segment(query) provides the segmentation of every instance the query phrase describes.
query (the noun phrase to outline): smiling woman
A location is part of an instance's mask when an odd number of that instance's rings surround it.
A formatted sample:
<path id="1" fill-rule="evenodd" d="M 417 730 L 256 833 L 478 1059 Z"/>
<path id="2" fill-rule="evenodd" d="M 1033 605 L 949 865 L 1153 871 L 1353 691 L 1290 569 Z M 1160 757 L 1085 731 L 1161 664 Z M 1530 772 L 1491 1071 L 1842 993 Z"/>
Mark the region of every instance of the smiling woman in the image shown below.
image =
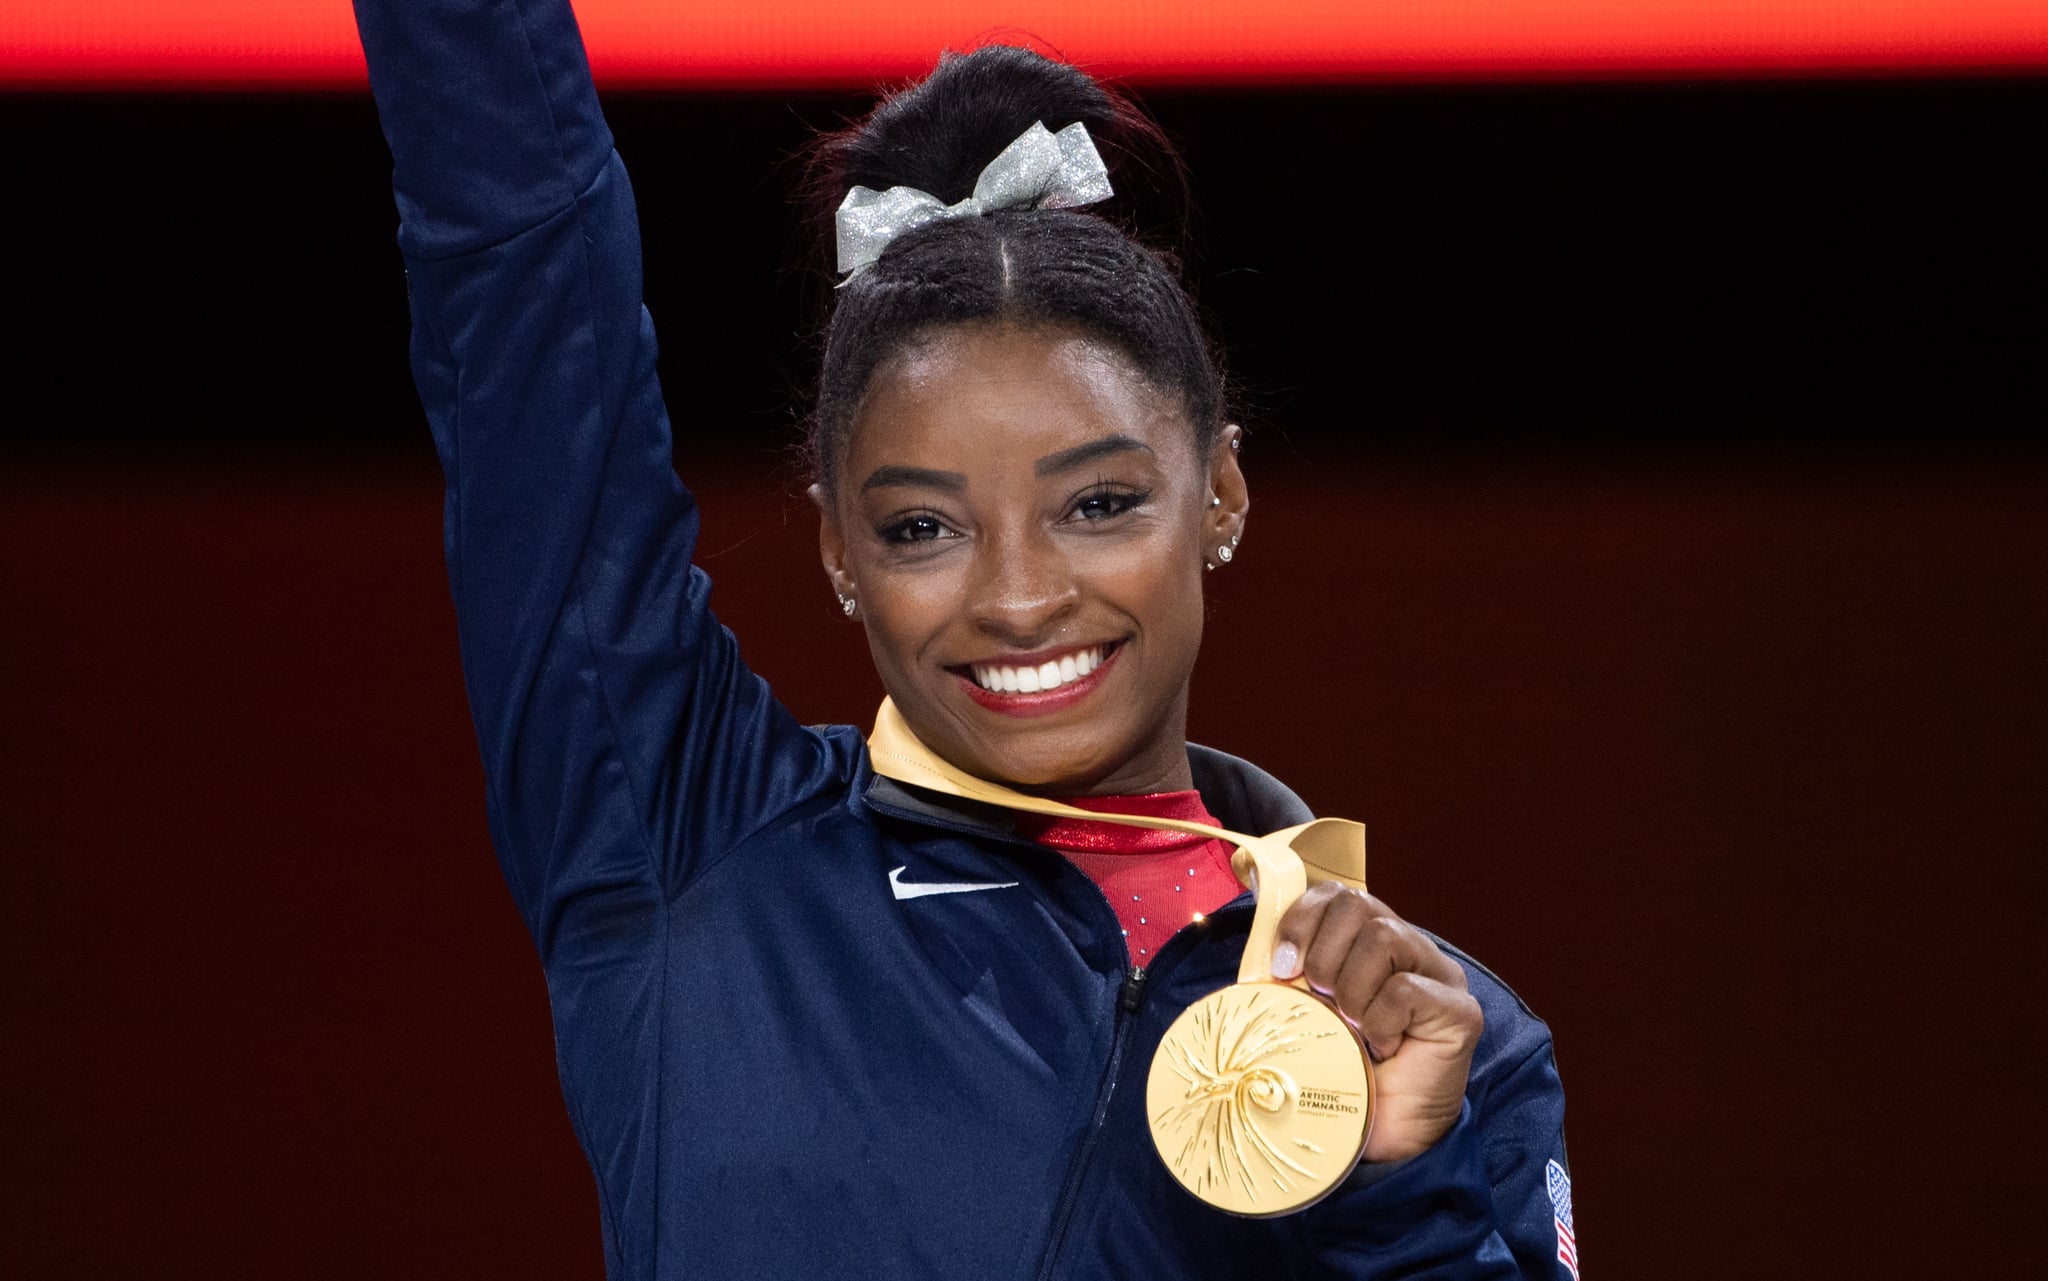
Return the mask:
<path id="1" fill-rule="evenodd" d="M 867 1277 L 1538 1276 L 1576 1272 L 1559 1089 L 1546 1030 L 1496 978 L 1364 892 L 1362 831 L 1322 818 L 1252 765 L 1185 742 L 1189 681 L 1202 634 L 1204 570 L 1231 562 L 1250 508 L 1216 365 L 1170 257 L 1134 237 L 1133 196 L 1184 191 L 1174 160 L 1141 114 L 1077 70 L 1001 45 L 956 57 L 821 150 L 841 267 L 810 440 L 823 567 L 888 691 L 873 733 L 798 725 L 710 613 L 691 498 L 677 480 L 640 284 L 636 216 L 565 2 L 358 0 L 358 17 L 394 167 L 414 324 L 413 369 L 448 479 L 446 545 L 497 853 L 547 971 L 564 1093 L 595 1174 L 611 1275 Z"/>
<path id="2" fill-rule="evenodd" d="M 825 569 L 842 596 L 858 602 L 874 662 L 890 695 L 929 746 L 978 775 L 1056 794 L 1148 794 L 1191 787 L 1184 742 L 1187 690 L 1202 631 L 1201 569 L 1205 551 L 1236 537 L 1245 516 L 1245 489 L 1235 458 L 1236 427 L 1205 457 L 1176 397 L 1155 388 L 1116 348 L 1072 330 L 966 321 L 946 328 L 882 367 L 869 390 L 837 471 L 850 481 L 836 492 L 816 486 Z"/>

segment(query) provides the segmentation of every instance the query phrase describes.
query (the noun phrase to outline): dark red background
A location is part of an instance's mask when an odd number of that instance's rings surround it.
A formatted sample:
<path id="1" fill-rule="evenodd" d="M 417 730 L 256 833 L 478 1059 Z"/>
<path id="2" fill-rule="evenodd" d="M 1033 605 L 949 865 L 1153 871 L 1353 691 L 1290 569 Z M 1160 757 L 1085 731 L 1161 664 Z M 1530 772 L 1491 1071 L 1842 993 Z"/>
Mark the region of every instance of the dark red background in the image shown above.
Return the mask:
<path id="1" fill-rule="evenodd" d="M 1261 204 L 1210 199 L 1218 302 L 1259 406 L 1249 541 L 1214 586 L 1193 732 L 1274 769 L 1319 808 L 1369 821 L 1375 889 L 1499 969 L 1554 1027 L 1567 1086 L 1580 1237 L 1590 1277 L 2024 1275 L 2042 1139 L 2037 1019 L 2047 455 L 1998 438 L 2041 408 L 2034 212 L 1981 155 L 2031 136 L 1969 87 L 1700 99 L 1386 98 L 1376 119 L 1427 120 L 1453 160 L 1379 152 L 1368 292 L 1325 279 L 1262 295 L 1244 281 L 1332 223 L 1277 237 Z M 544 987 L 491 859 L 439 554 L 438 480 L 402 376 L 403 313 L 374 136 L 360 103 L 291 108 L 334 121 L 300 148 L 248 146 L 247 104 L 0 102 L 50 215 L 20 263 L 40 329 L 14 348 L 14 449 L 0 481 L 0 707 L 7 709 L 0 1084 L 15 1113 L 0 1151 L 0 1273 L 10 1276 L 599 1276 L 596 1200 L 555 1089 Z M 672 392 L 687 422 L 748 425 L 685 435 L 719 607 L 778 690 L 808 719 L 866 719 L 878 692 L 864 649 L 815 572 L 811 521 L 773 444 L 795 302 L 773 302 L 762 369 L 716 383 L 717 341 L 690 327 L 703 283 L 655 249 Z M 1543 110 L 1581 133 L 1539 163 L 1486 141 Z M 1944 185 L 1888 212 L 1828 203 L 1830 190 L 1918 190 L 1930 173 Z M 689 215 L 643 178 L 650 234 Z M 1498 235 L 1463 235 L 1492 190 L 1506 193 Z M 1954 119 L 1954 133 L 1901 141 L 1897 121 Z M 1825 254 L 1869 237 L 1894 245 L 1894 260 Z M 1462 256 L 1426 235 L 1435 209 L 1462 235 Z M 1421 174 L 1449 175 L 1459 196 L 1433 207 Z M 301 173 L 291 201 L 262 204 L 279 171 Z M 1701 112 L 1752 132 L 1675 131 Z"/>

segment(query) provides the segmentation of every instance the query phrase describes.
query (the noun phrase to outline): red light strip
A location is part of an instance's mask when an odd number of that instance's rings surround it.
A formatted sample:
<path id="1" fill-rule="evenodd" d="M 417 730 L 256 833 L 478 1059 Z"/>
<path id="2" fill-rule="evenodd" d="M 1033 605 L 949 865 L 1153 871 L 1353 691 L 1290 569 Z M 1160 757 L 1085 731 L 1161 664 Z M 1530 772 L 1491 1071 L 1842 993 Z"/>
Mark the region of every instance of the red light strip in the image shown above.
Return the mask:
<path id="1" fill-rule="evenodd" d="M 965 46 L 988 34 L 1030 35 L 1091 69 L 1147 83 L 1240 83 L 1964 72 L 2036 72 L 2048 68 L 2048 0 L 1781 0 L 1761 7 L 1718 0 L 1451 0 L 1398 4 L 1349 0 L 1044 0 L 901 0 L 867 7 L 817 0 L 760 0 L 712 5 L 669 0 L 585 0 L 578 7 L 596 71 L 606 83 L 682 87 L 860 86 L 920 74 L 940 48 Z M 0 0 L 0 85 L 15 88 L 150 86 L 353 87 L 363 83 L 362 62 L 346 0 Z"/>

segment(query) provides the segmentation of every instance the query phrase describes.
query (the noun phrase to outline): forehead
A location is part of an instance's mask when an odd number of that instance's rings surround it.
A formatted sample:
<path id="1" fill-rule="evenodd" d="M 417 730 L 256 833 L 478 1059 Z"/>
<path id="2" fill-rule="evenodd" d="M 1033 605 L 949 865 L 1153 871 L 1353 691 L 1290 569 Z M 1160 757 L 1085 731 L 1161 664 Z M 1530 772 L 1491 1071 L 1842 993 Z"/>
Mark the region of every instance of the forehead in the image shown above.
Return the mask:
<path id="1" fill-rule="evenodd" d="M 878 369 L 850 435 L 847 450 L 848 477 L 855 481 L 874 465 L 907 464 L 960 470 L 1023 463 L 1112 434 L 1129 435 L 1147 444 L 1161 460 L 1194 456 L 1192 430 L 1175 398 L 1156 389 L 1118 348 L 1068 330 L 986 325 L 945 327 L 908 347 Z"/>

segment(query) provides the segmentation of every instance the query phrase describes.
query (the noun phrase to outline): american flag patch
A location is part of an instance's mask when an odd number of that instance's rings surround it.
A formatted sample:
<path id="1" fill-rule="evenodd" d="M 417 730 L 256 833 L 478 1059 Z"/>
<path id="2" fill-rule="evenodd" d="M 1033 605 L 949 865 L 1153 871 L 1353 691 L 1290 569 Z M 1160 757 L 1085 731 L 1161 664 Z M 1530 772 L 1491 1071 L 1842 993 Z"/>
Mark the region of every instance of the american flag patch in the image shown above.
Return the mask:
<path id="1" fill-rule="evenodd" d="M 1556 1160 L 1547 1162 L 1546 1174 L 1548 1194 L 1553 1205 L 1558 1247 L 1557 1259 L 1575 1281 L 1579 1280 L 1579 1272 L 1573 1223 L 1570 1176 Z"/>

